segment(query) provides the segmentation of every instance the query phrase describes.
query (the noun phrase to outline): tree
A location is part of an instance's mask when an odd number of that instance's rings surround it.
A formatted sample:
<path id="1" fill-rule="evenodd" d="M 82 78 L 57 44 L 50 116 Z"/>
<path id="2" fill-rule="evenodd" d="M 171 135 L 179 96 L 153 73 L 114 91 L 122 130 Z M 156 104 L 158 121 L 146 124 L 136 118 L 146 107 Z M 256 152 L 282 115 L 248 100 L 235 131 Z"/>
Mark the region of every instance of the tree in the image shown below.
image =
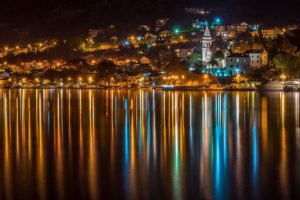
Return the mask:
<path id="1" fill-rule="evenodd" d="M 169 72 L 177 72 L 182 71 L 186 69 L 186 62 L 179 59 L 180 58 L 175 57 L 165 66 L 164 70 L 168 71 Z"/>
<path id="2" fill-rule="evenodd" d="M 296 56 L 286 53 L 280 53 L 274 57 L 273 61 L 276 67 L 280 69 L 281 69 L 282 72 L 286 73 L 291 77 L 299 77 L 300 73 L 300 57 Z"/>
<path id="3" fill-rule="evenodd" d="M 253 37 L 252 37 L 251 33 L 247 32 L 240 32 L 242 33 L 238 33 L 236 39 L 236 41 L 240 42 L 253 41 Z"/>
<path id="4" fill-rule="evenodd" d="M 110 79 L 111 77 L 117 73 L 117 69 L 115 64 L 111 61 L 109 61 L 105 60 L 100 63 L 95 67 L 95 71 L 98 72 L 98 78 Z"/>
<path id="5" fill-rule="evenodd" d="M 72 37 L 69 41 L 70 42 L 68 42 L 71 48 L 74 49 L 85 49 L 85 43 L 83 39 L 81 37 L 75 36 L 76 37 Z"/>
<path id="6" fill-rule="evenodd" d="M 300 49 L 300 29 L 296 29 L 296 30 L 291 31 L 286 34 L 286 37 L 291 43 L 292 44 L 296 46 L 297 46 L 298 50 L 297 48 L 298 52 Z"/>
<path id="7" fill-rule="evenodd" d="M 194 51 L 189 61 L 190 66 L 194 66 L 194 68 L 201 68 L 203 67 L 202 56 L 202 49 L 199 45 Z"/>

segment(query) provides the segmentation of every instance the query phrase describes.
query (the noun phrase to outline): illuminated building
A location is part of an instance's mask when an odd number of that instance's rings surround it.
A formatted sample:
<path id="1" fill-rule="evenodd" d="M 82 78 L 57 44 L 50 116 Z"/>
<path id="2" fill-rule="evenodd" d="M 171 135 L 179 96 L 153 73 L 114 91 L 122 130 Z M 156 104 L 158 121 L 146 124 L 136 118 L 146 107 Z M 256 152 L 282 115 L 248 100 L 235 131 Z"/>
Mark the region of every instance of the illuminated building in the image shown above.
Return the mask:
<path id="1" fill-rule="evenodd" d="M 242 24 L 234 24 L 227 26 L 226 30 L 229 31 L 233 31 L 238 33 L 239 32 L 246 32 L 248 28 L 248 24 L 245 22 L 240 23 Z"/>
<path id="2" fill-rule="evenodd" d="M 189 59 L 194 51 L 195 48 L 191 48 L 193 49 L 177 49 L 175 50 L 176 56 L 182 59 L 187 60 Z"/>
<path id="3" fill-rule="evenodd" d="M 204 34 L 202 38 L 202 60 L 203 64 L 208 64 L 210 61 L 212 57 L 211 47 L 212 43 L 212 38 L 208 27 L 207 25 L 204 33 Z"/>
<path id="4" fill-rule="evenodd" d="M 197 19 L 198 20 L 194 20 L 192 23 L 192 27 L 197 29 L 201 29 L 207 26 L 208 24 L 208 22 L 206 21 L 200 21 Z"/>
<path id="5" fill-rule="evenodd" d="M 161 28 L 165 26 L 168 20 L 168 18 L 164 19 L 158 19 L 155 24 L 155 29 L 156 31 L 161 30 Z"/>
<path id="6" fill-rule="evenodd" d="M 277 28 L 273 28 L 275 29 L 262 29 L 261 31 L 264 38 L 275 38 L 279 35 L 282 34 L 282 31 Z"/>
<path id="7" fill-rule="evenodd" d="M 160 31 L 159 33 L 159 37 L 164 38 L 171 38 L 172 36 L 172 32 L 167 30 L 163 30 L 165 31 Z"/>
<path id="8" fill-rule="evenodd" d="M 268 58 L 267 60 L 268 55 L 266 51 L 267 50 L 248 50 L 250 51 L 246 51 L 245 54 L 247 54 L 249 56 L 250 60 L 250 67 L 253 68 L 258 68 L 262 67 L 262 66 L 267 64 L 267 62 Z"/>
<path id="9" fill-rule="evenodd" d="M 242 73 L 245 73 L 250 67 L 250 59 L 248 55 L 244 54 L 233 54 L 227 57 L 226 58 L 226 67 L 230 76 Z"/>

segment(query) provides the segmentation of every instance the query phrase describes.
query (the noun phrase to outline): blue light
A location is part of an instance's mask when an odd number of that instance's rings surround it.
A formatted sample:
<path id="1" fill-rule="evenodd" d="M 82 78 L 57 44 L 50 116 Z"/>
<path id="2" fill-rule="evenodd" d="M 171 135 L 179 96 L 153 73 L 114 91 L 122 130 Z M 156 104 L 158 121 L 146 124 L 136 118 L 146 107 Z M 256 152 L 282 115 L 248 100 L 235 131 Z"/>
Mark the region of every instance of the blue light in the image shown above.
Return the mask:
<path id="1" fill-rule="evenodd" d="M 123 43 L 123 46 L 129 46 L 130 44 L 131 43 L 127 40 L 126 39 Z"/>
<path id="2" fill-rule="evenodd" d="M 170 85 L 164 85 L 161 87 L 166 88 L 174 88 L 176 86 Z"/>
<path id="3" fill-rule="evenodd" d="M 221 25 L 221 18 L 217 17 L 215 19 L 215 23 L 219 25 L 220 23 Z"/>
<path id="4" fill-rule="evenodd" d="M 179 28 L 175 28 L 174 31 L 175 34 L 179 34 L 180 33 L 180 29 Z"/>

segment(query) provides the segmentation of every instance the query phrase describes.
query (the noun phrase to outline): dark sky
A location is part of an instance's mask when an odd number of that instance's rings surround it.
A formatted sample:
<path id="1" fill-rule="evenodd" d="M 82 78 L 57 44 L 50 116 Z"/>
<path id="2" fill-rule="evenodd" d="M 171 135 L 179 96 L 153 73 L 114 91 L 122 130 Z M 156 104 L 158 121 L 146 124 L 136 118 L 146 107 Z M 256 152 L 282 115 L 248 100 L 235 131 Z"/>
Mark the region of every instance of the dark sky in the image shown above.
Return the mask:
<path id="1" fill-rule="evenodd" d="M 23 22 L 28 24 L 39 23 L 45 24 L 48 23 L 58 23 L 67 22 L 71 24 L 75 22 L 81 23 L 94 22 L 115 22 L 125 20 L 133 22 L 150 21 L 158 17 L 182 18 L 184 13 L 184 7 L 205 7 L 214 8 L 218 7 L 225 8 L 225 12 L 215 13 L 228 18 L 228 20 L 238 20 L 261 21 L 265 20 L 270 22 L 278 20 L 290 20 L 295 21 L 300 20 L 300 0 L 0 0 L 0 23 L 6 23 L 12 21 L 16 21 L 18 25 Z"/>
<path id="2" fill-rule="evenodd" d="M 104 8 L 109 8 L 111 7 L 119 9 L 129 8 L 144 9 L 146 8 L 153 9 L 161 7 L 167 7 L 169 8 L 187 6 L 210 6 L 221 5 L 226 6 L 229 8 L 233 6 L 241 5 L 246 8 L 249 5 L 255 5 L 259 8 L 263 7 L 268 8 L 268 10 L 276 9 L 282 6 L 292 8 L 296 11 L 296 8 L 300 9 L 300 0 L 0 0 L 0 4 L 2 11 L 7 12 L 16 11 L 29 14 L 35 12 L 50 11 L 58 7 L 69 7 L 90 8 L 88 9 L 95 8 L 99 9 Z"/>

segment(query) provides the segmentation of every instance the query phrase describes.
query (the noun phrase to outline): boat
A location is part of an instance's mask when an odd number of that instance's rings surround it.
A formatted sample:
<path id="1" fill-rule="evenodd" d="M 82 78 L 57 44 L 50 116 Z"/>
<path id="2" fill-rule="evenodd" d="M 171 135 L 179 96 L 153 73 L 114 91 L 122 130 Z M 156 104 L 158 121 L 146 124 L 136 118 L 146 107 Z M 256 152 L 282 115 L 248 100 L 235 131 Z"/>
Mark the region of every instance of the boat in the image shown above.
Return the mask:
<path id="1" fill-rule="evenodd" d="M 300 91 L 300 79 L 294 79 L 290 80 L 286 82 L 285 83 L 284 87 L 284 91 Z"/>
<path id="2" fill-rule="evenodd" d="M 265 83 L 264 83 L 260 85 L 257 85 L 256 88 L 257 91 L 283 91 L 284 89 L 284 81 L 270 81 Z"/>

